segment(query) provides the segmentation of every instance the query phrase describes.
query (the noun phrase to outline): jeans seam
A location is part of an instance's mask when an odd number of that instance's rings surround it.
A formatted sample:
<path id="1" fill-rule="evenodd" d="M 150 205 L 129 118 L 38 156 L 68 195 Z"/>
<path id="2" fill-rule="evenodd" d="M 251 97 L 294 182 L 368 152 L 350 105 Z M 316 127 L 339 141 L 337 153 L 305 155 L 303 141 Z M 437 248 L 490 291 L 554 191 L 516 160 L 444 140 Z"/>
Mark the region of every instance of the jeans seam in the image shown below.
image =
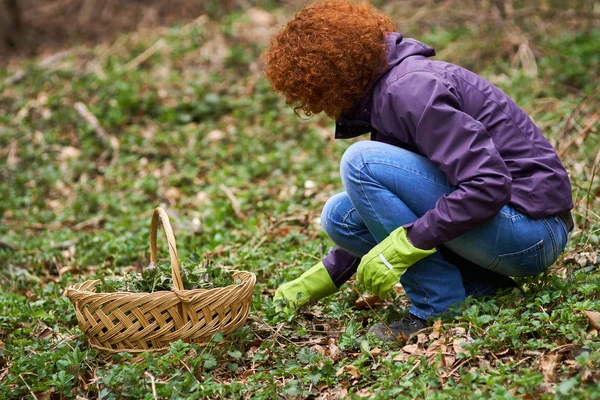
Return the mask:
<path id="1" fill-rule="evenodd" d="M 364 167 L 368 167 L 371 164 L 376 164 L 383 165 L 395 168 L 401 170 L 419 177 L 435 184 L 443 187 L 447 189 L 453 189 L 453 185 L 448 184 L 448 182 L 444 183 L 441 183 L 419 173 L 419 170 L 412 170 L 395 164 L 387 163 L 383 161 L 363 161 L 363 167 L 357 168 L 360 172 Z"/>
<path id="2" fill-rule="evenodd" d="M 550 225 L 547 221 L 546 219 L 542 219 L 542 221 L 546 228 L 548 232 L 551 239 L 552 244 L 553 256 L 554 259 L 558 258 L 558 245 L 553 231 Z"/>
<path id="3" fill-rule="evenodd" d="M 379 215 L 373 206 L 370 199 L 367 195 L 367 193 L 363 185 L 363 180 L 361 179 L 361 175 L 364 174 L 363 169 L 367 168 L 367 163 L 363 163 L 362 167 L 358 169 L 358 182 L 363 193 L 364 198 L 366 199 L 372 211 L 381 227 L 385 228 L 385 227 Z M 374 239 L 377 240 L 377 238 Z"/>
<path id="4" fill-rule="evenodd" d="M 352 211 L 356 211 L 353 207 L 346 212 L 342 218 L 342 224 L 346 230 L 349 235 L 357 239 L 365 244 L 372 246 L 376 246 L 376 243 L 372 243 L 366 240 L 360 236 L 356 234 L 350 229 L 348 223 L 345 221 L 347 220 L 349 215 Z"/>

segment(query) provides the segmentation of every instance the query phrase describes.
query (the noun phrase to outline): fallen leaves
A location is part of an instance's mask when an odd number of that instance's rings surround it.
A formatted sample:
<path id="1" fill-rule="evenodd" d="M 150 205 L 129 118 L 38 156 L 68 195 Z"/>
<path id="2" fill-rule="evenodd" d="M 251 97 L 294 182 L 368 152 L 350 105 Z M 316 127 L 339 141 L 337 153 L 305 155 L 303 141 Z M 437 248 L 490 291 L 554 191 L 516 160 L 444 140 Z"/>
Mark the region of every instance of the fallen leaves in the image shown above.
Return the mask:
<path id="1" fill-rule="evenodd" d="M 551 354 L 541 357 L 540 368 L 544 376 L 544 381 L 550 383 L 554 383 L 556 378 L 556 369 L 558 358 L 558 354 Z"/>
<path id="2" fill-rule="evenodd" d="M 363 309 L 367 309 L 372 307 L 378 304 L 382 303 L 382 301 L 378 296 L 371 294 L 363 294 L 356 300 L 354 304 L 355 308 L 360 310 Z"/>
<path id="3" fill-rule="evenodd" d="M 335 375 L 337 377 L 343 374 L 344 373 L 346 373 L 350 375 L 356 379 L 360 379 L 361 373 L 359 369 L 352 365 L 343 365 L 342 367 L 338 369 Z"/>
<path id="4" fill-rule="evenodd" d="M 584 312 L 587 316 L 591 325 L 597 330 L 600 330 L 600 312 L 598 312 L 586 310 Z"/>
<path id="5" fill-rule="evenodd" d="M 565 254 L 563 261 L 567 264 L 572 264 L 576 265 L 580 267 L 595 266 L 599 264 L 599 260 L 597 252 L 592 246 L 587 245 L 580 248 L 577 248 Z"/>

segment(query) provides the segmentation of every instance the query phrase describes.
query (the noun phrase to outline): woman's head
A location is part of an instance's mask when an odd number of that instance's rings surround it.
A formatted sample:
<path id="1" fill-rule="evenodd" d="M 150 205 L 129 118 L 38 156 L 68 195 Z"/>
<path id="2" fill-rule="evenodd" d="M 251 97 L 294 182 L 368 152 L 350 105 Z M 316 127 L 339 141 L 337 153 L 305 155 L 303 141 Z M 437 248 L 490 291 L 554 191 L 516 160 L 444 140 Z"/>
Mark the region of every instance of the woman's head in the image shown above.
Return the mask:
<path id="1" fill-rule="evenodd" d="M 335 118 L 348 111 L 366 94 L 368 83 L 385 67 L 386 57 L 385 34 L 395 31 L 395 26 L 391 19 L 375 9 L 368 2 L 357 2 L 346 0 L 323 0 L 312 4 L 297 12 L 294 18 L 273 38 L 264 56 L 266 63 L 266 75 L 273 88 L 285 95 L 288 104 L 295 104 L 308 115 L 324 112 L 328 115 Z"/>

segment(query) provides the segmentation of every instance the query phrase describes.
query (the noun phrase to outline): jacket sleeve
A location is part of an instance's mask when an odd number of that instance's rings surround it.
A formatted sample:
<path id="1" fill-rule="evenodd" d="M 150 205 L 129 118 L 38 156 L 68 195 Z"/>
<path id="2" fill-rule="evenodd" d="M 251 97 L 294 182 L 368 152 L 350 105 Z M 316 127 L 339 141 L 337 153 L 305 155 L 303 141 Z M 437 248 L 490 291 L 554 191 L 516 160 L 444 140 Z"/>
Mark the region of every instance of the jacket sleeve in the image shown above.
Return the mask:
<path id="1" fill-rule="evenodd" d="M 512 178 L 507 166 L 498 152 L 489 133 L 482 124 L 463 111 L 460 99 L 452 87 L 435 74 L 417 72 L 407 74 L 389 86 L 385 93 L 382 103 L 382 111 L 393 115 L 399 129 L 404 129 L 422 153 L 445 174 L 449 183 L 457 189 L 439 199 L 434 207 L 412 223 L 404 226 L 408 231 L 408 237 L 417 248 L 430 249 L 453 239 L 482 223 L 499 212 L 510 201 Z"/>

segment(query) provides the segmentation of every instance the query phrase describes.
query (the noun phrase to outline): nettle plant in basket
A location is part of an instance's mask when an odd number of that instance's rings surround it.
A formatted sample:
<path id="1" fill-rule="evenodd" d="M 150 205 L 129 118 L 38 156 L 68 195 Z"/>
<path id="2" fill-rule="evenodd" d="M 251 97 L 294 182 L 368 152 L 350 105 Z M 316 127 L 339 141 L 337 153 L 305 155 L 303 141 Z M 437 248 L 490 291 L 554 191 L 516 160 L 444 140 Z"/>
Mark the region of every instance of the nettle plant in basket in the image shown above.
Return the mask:
<path id="1" fill-rule="evenodd" d="M 190 343 L 207 344 L 215 332 L 227 334 L 241 327 L 247 318 L 256 277 L 253 273 L 242 271 L 227 271 L 215 265 L 209 260 L 202 262 L 195 258 L 180 266 L 177 255 L 176 240 L 167 214 L 162 208 L 156 208 L 153 213 L 150 231 L 150 251 L 151 265 L 140 274 L 129 274 L 119 280 L 91 280 L 68 287 L 66 294 L 73 304 L 79 325 L 92 347 L 107 353 L 125 352 L 136 353 L 165 350 L 172 341 L 180 340 Z M 157 231 L 160 219 L 168 242 L 170 262 L 161 264 L 157 260 Z"/>

